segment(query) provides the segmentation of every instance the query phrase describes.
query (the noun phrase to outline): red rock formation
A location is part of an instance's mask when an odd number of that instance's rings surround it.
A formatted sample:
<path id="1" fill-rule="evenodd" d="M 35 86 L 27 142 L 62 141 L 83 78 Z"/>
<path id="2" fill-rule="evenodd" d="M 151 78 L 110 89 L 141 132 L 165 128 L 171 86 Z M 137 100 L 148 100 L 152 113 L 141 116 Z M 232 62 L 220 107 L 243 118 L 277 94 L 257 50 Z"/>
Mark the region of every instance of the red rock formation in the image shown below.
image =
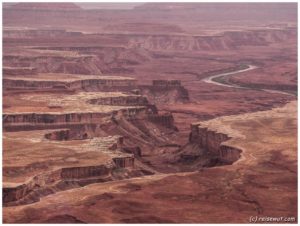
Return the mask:
<path id="1" fill-rule="evenodd" d="M 101 105 L 124 106 L 137 106 L 148 105 L 148 101 L 146 97 L 140 96 L 120 96 L 116 97 L 105 97 L 97 99 L 92 99 L 88 101 L 88 103 L 93 104 Z"/>
<path id="2" fill-rule="evenodd" d="M 65 82 L 57 81 L 43 81 L 25 80 L 17 79 L 19 80 L 13 79 L 3 79 L 3 87 L 6 89 L 51 89 L 56 86 L 65 87 Z"/>
<path id="3" fill-rule="evenodd" d="M 153 80 L 152 83 L 153 86 L 168 87 L 177 87 L 181 86 L 181 81 L 177 80 Z"/>
<path id="4" fill-rule="evenodd" d="M 64 168 L 46 173 L 41 174 L 34 177 L 26 183 L 16 186 L 3 186 L 3 202 L 5 206 L 9 206 L 26 204 L 38 201 L 40 197 L 48 195 L 56 192 L 60 190 L 65 190 L 70 189 L 74 187 L 78 187 L 87 185 L 93 183 L 106 182 L 104 181 L 112 180 L 112 174 L 116 169 L 123 168 L 134 168 L 134 156 L 120 156 L 112 159 L 114 164 L 107 165 L 89 166 L 72 167 Z M 138 169 L 130 176 L 141 175 L 142 171 L 140 173 Z M 117 173 L 119 179 L 122 179 L 122 174 Z M 150 173 L 145 171 L 144 173 Z"/>
<path id="5" fill-rule="evenodd" d="M 243 46 L 265 46 L 271 43 L 282 42 L 286 40 L 292 39 L 296 37 L 296 29 L 286 29 L 282 30 L 267 30 L 245 31 L 238 31 L 226 32 L 222 35 L 208 36 L 197 36 L 175 35 L 170 36 L 168 35 L 132 35 L 128 37 L 129 47 L 142 47 L 149 50 L 159 50 L 188 51 L 198 51 L 203 50 L 212 51 L 229 50 L 236 49 Z"/>
<path id="6" fill-rule="evenodd" d="M 49 139 L 50 140 L 57 140 L 61 141 L 66 140 L 81 140 L 89 138 L 89 136 L 87 132 L 83 132 L 79 130 L 74 130 L 67 129 L 63 130 L 56 131 L 49 133 L 45 134 L 45 138 Z"/>
<path id="7" fill-rule="evenodd" d="M 168 113 L 165 114 L 151 115 L 148 116 L 149 121 L 150 121 L 157 124 L 161 125 L 168 128 L 175 129 L 176 127 L 174 125 L 174 119 L 172 114 Z"/>
<path id="8" fill-rule="evenodd" d="M 123 168 L 134 167 L 134 157 L 115 157 L 114 159 L 113 157 L 113 162 L 114 162 L 117 168 Z"/>
<path id="9" fill-rule="evenodd" d="M 85 79 L 87 80 L 83 80 L 71 82 L 66 85 L 71 89 L 82 89 L 87 91 L 91 91 L 95 90 L 100 91 L 115 91 L 130 90 L 136 86 L 136 80 L 120 79 L 115 80 L 103 79 Z"/>
<path id="10" fill-rule="evenodd" d="M 205 150 L 208 154 L 212 154 L 218 157 L 221 163 L 230 164 L 238 160 L 240 157 L 241 150 L 235 147 L 231 147 L 227 145 L 225 145 L 222 143 L 232 138 L 227 135 L 227 134 L 220 133 L 213 131 L 211 131 L 206 128 L 199 127 L 199 124 L 193 124 L 191 127 L 191 131 L 189 141 L 189 143 L 195 144 L 197 145 L 201 148 Z"/>
<path id="11" fill-rule="evenodd" d="M 132 147 L 125 146 L 127 147 L 122 147 L 122 151 L 128 153 L 133 154 L 135 158 L 140 157 L 142 156 L 142 152 L 140 148 L 141 147 L 136 146 Z"/>
<path id="12" fill-rule="evenodd" d="M 189 94 L 187 90 L 181 85 L 181 81 L 177 80 L 154 80 L 152 84 L 153 85 L 140 85 L 139 88 L 140 88 L 139 92 L 143 95 L 147 96 L 150 102 L 157 104 L 166 103 L 187 102 L 189 101 Z"/>
<path id="13" fill-rule="evenodd" d="M 37 70 L 36 68 L 28 67 L 12 67 L 14 68 L 8 67 L 4 67 L 3 69 L 3 73 L 4 77 L 6 75 L 35 75 L 37 74 Z"/>
<path id="14" fill-rule="evenodd" d="M 65 113 L 60 114 L 40 113 L 21 113 L 19 114 L 3 114 L 3 118 L 4 128 L 5 126 L 14 125 L 23 125 L 21 124 L 27 125 L 34 124 L 32 125 L 43 124 L 53 124 L 58 123 L 56 124 L 81 123 L 86 123 L 99 122 L 104 117 L 110 115 L 106 113 Z"/>
<path id="15" fill-rule="evenodd" d="M 136 80 L 132 79 L 110 79 L 101 78 L 97 79 L 84 79 L 76 81 L 66 82 L 68 81 L 54 81 L 56 80 L 50 81 L 34 80 L 11 79 L 3 79 L 3 86 L 7 89 L 51 89 L 57 87 L 61 87 L 67 89 L 74 90 L 97 91 L 129 91 L 136 87 Z"/>
<path id="16" fill-rule="evenodd" d="M 110 173 L 111 169 L 104 165 L 101 165 L 97 166 L 88 166 L 78 167 L 66 168 L 62 168 L 61 174 L 61 178 L 64 179 L 71 179 L 78 178 L 76 179 L 82 178 L 95 177 L 100 176 L 107 175 Z"/>

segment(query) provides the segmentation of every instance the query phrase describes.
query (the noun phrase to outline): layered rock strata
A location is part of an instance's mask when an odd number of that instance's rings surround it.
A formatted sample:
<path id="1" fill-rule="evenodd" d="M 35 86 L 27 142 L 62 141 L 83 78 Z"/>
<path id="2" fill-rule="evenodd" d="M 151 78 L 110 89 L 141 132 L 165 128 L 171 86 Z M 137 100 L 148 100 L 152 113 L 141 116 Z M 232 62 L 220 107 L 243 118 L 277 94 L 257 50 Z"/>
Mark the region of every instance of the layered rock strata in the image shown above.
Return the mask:
<path id="1" fill-rule="evenodd" d="M 71 166 L 63 166 L 59 164 L 51 170 L 51 168 L 28 179 L 23 183 L 16 183 L 5 180 L 3 191 L 3 199 L 4 205 L 16 205 L 25 204 L 38 201 L 40 197 L 54 193 L 60 190 L 64 190 L 87 185 L 87 184 L 103 182 L 111 180 L 117 175 L 119 180 L 124 176 L 116 171 L 121 168 L 128 169 L 124 172 L 133 172 L 132 176 L 141 173 L 139 169 L 134 167 L 134 158 L 133 154 L 129 154 L 123 153 L 121 147 L 124 147 L 123 142 L 123 138 L 118 136 L 114 137 L 93 138 L 89 141 L 85 141 L 82 143 L 78 143 L 74 149 L 79 153 L 83 151 L 86 152 L 86 162 L 89 158 L 89 153 L 94 152 L 99 152 L 103 155 L 108 156 L 106 161 L 102 161 L 103 163 L 97 165 L 93 165 L 95 161 L 90 160 L 90 164 L 82 164 L 74 162 Z M 77 131 L 64 130 L 52 131 L 43 135 L 50 140 L 62 141 L 67 139 L 76 141 L 77 137 L 66 137 Z M 51 144 L 52 149 L 56 149 L 62 144 L 51 141 L 49 145 L 45 140 L 41 139 L 39 134 L 42 132 L 32 132 L 33 136 L 31 142 L 40 142 L 42 149 Z M 6 179 L 8 175 L 16 175 L 14 177 L 21 179 L 20 176 L 15 167 L 6 166 L 6 161 L 4 167 L 4 175 Z M 29 167 L 27 170 L 23 167 L 24 173 L 32 171 Z M 39 156 L 41 150 L 37 149 Z M 28 138 L 24 136 L 25 140 Z"/>
<path id="2" fill-rule="evenodd" d="M 16 79 L 18 78 L 10 79 L 3 79 L 3 86 L 6 89 L 41 89 L 45 90 L 60 87 L 63 89 L 73 90 L 96 91 L 129 91 L 135 87 L 136 87 L 136 80 L 130 79 L 113 78 L 109 79 L 110 78 L 101 77 L 103 78 L 98 78 L 84 79 L 76 80 L 76 79 L 69 81 L 41 80 L 37 80 L 33 78 L 31 79 Z"/>
<path id="3" fill-rule="evenodd" d="M 216 156 L 221 164 L 231 164 L 238 160 L 240 158 L 242 150 L 238 148 L 227 145 L 226 142 L 232 138 L 231 136 L 225 133 L 219 132 L 206 127 L 200 123 L 198 124 L 192 124 L 191 127 L 191 131 L 189 139 L 189 143 L 195 144 L 198 146 L 208 154 Z"/>

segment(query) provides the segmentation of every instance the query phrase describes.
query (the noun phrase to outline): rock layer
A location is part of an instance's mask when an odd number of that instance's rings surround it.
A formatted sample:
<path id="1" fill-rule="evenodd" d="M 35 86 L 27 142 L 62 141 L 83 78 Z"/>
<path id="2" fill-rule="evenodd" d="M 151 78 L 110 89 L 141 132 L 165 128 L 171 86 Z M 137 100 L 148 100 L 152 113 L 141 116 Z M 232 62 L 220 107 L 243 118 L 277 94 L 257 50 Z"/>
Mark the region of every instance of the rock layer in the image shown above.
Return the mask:
<path id="1" fill-rule="evenodd" d="M 239 159 L 241 155 L 242 150 L 236 147 L 232 147 L 225 144 L 225 142 L 231 139 L 230 135 L 212 130 L 209 129 L 205 127 L 201 126 L 201 124 L 195 124 L 191 125 L 191 131 L 189 141 L 190 144 L 195 144 L 198 146 L 208 154 L 210 154 L 214 155 L 218 157 L 220 163 L 227 164 L 231 164 Z"/>

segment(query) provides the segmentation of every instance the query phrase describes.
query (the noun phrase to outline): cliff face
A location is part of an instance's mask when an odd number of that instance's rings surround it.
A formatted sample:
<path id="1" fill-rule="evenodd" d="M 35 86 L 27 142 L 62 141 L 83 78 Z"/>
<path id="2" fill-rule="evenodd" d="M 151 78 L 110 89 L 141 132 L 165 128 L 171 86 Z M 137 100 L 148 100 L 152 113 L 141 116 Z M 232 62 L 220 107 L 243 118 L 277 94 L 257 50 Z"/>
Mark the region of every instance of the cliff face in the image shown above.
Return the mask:
<path id="1" fill-rule="evenodd" d="M 29 130 L 42 129 L 65 128 L 69 128 L 75 125 L 79 125 L 92 124 L 97 125 L 108 121 L 117 117 L 122 118 L 129 120 L 143 119 L 147 119 L 147 115 L 152 113 L 147 110 L 147 107 L 140 107 L 136 108 L 121 109 L 117 111 L 113 111 L 108 113 L 88 113 L 90 112 L 83 113 L 79 112 L 75 113 L 30 113 L 8 114 L 3 114 L 3 127 L 5 131 L 16 131 Z"/>
<path id="2" fill-rule="evenodd" d="M 110 173 L 111 169 L 104 165 L 98 165 L 100 166 L 95 166 L 77 167 L 67 168 L 63 168 L 61 172 L 61 178 L 64 179 L 72 179 L 77 178 L 75 179 L 102 176 L 107 175 Z"/>
<path id="3" fill-rule="evenodd" d="M 199 50 L 215 51 L 235 49 L 244 46 L 263 46 L 267 45 L 271 43 L 287 41 L 287 40 L 296 38 L 296 29 L 286 29 L 282 30 L 270 30 L 244 31 L 226 32 L 222 35 L 214 36 L 187 36 L 175 35 L 171 36 L 165 35 L 133 35 L 129 37 L 129 46 L 134 47 L 142 47 L 149 50 L 163 50 L 186 51 L 201 51 Z"/>
<path id="4" fill-rule="evenodd" d="M 32 80 L 26 79 L 9 79 L 7 78 L 3 79 L 3 86 L 5 90 L 47 90 L 51 91 L 55 90 L 70 91 L 82 91 L 95 92 L 99 91 L 106 92 L 129 92 L 145 96 L 147 97 L 138 96 L 116 97 L 93 99 L 87 101 L 91 104 L 109 105 L 128 106 L 137 106 L 146 105 L 148 101 L 154 104 L 164 103 L 189 102 L 189 93 L 181 83 L 179 80 L 154 80 L 152 85 L 138 85 L 136 79 L 128 79 L 124 78 L 112 79 L 102 77 L 100 78 L 93 78 L 69 81 L 55 81 L 55 79 L 51 80 L 39 80 L 32 78 Z"/>
<path id="5" fill-rule="evenodd" d="M 116 157 L 112 159 L 114 160 L 113 161 L 117 167 L 122 168 L 133 167 L 134 165 L 134 158 L 132 157 Z"/>
<path id="6" fill-rule="evenodd" d="M 64 82 L 56 81 L 33 81 L 23 80 L 7 79 L 3 79 L 3 87 L 6 89 L 50 89 L 56 87 L 65 87 L 65 83 Z"/>
<path id="7" fill-rule="evenodd" d="M 151 111 L 151 108 L 143 107 L 135 108 L 122 109 L 118 111 L 114 111 L 109 113 L 76 113 L 54 114 L 37 114 L 33 113 L 15 114 L 3 114 L 3 127 L 4 131 L 21 131 L 41 129 L 53 129 L 64 128 L 63 130 L 51 132 L 45 135 L 46 138 L 52 140 L 67 140 L 78 139 L 76 140 L 86 139 L 94 136 L 98 129 L 97 125 L 102 125 L 102 130 L 109 132 L 121 126 L 122 130 L 118 134 L 128 136 L 134 140 L 136 136 L 134 135 L 137 130 L 140 134 L 144 134 L 140 140 L 142 143 L 146 140 L 155 140 L 157 139 L 156 135 L 149 135 L 149 131 L 153 130 L 148 125 L 149 123 L 153 123 L 165 129 L 178 130 L 174 125 L 174 119 L 172 114 L 159 114 L 155 111 Z M 134 134 L 127 134 L 132 128 Z"/>
<path id="8" fill-rule="evenodd" d="M 58 87 L 65 89 L 73 90 L 96 91 L 125 91 L 133 89 L 136 87 L 136 80 L 132 79 L 128 80 L 129 79 L 121 79 L 111 80 L 103 78 L 97 79 L 84 79 L 76 81 L 43 81 L 37 80 L 31 79 L 33 80 L 11 79 L 3 79 L 3 85 L 5 89 L 43 89 L 41 90 L 48 89 L 52 89 Z"/>
<path id="9" fill-rule="evenodd" d="M 46 53 L 38 56 L 26 56 L 8 55 L 4 55 L 3 60 L 3 65 L 10 67 L 32 67 L 36 68 L 36 71 L 40 73 L 59 73 L 82 74 L 102 74 L 101 68 L 97 66 L 101 63 L 98 59 L 92 56 L 62 56 L 56 55 L 51 56 Z"/>
<path id="10" fill-rule="evenodd" d="M 150 121 L 154 123 L 168 128 L 177 130 L 175 126 L 174 125 L 174 119 L 172 114 L 168 113 L 164 114 L 156 115 L 149 115 L 148 117 L 149 121 Z"/>
<path id="11" fill-rule="evenodd" d="M 3 202 L 5 206 L 9 206 L 27 204 L 37 201 L 42 197 L 47 195 L 52 194 L 60 190 L 65 190 L 76 187 L 84 186 L 92 183 L 96 183 L 108 181 L 113 179 L 112 174 L 116 169 L 125 168 L 134 168 L 134 158 L 129 156 L 120 156 L 115 158 L 114 157 L 111 164 L 102 165 L 94 166 L 90 166 L 74 167 L 64 168 L 46 173 L 41 174 L 34 177 L 26 183 L 17 186 L 9 187 L 4 186 L 3 191 Z"/>
<path id="12" fill-rule="evenodd" d="M 118 97 L 109 97 L 96 99 L 92 99 L 88 101 L 88 103 L 93 104 L 100 105 L 104 105 L 129 106 L 140 106 L 147 105 L 148 103 L 148 101 L 146 97 L 140 96 L 122 96 Z"/>
<path id="13" fill-rule="evenodd" d="M 37 70 L 36 68 L 28 67 L 4 67 L 3 70 L 3 74 L 6 75 L 35 75 L 37 74 Z"/>
<path id="14" fill-rule="evenodd" d="M 44 113 L 46 114 L 40 113 L 25 113 L 21 114 L 3 114 L 3 119 L 4 127 L 11 125 L 20 125 L 25 124 L 23 125 L 30 124 L 36 125 L 41 124 L 53 124 L 58 123 L 56 124 L 80 123 L 84 123 L 101 122 L 102 118 L 106 116 L 109 114 L 101 113 L 74 113 L 56 114 Z"/>
<path id="15" fill-rule="evenodd" d="M 155 104 L 174 103 L 179 102 L 185 102 L 189 101 L 189 94 L 187 90 L 184 86 L 181 85 L 181 81 L 177 80 L 153 80 L 153 81 L 152 85 L 141 85 L 139 86 L 140 92 L 142 95 L 146 95 L 150 102 L 154 103 Z"/>
<path id="16" fill-rule="evenodd" d="M 115 80 L 95 79 L 87 79 L 85 80 L 75 81 L 67 84 L 68 88 L 71 89 L 78 89 L 86 91 L 129 91 L 135 88 L 136 86 L 136 80 L 132 80 L 122 79 Z"/>
<path id="17" fill-rule="evenodd" d="M 189 143 L 191 144 L 195 144 L 205 151 L 205 153 L 211 155 L 215 156 L 219 159 L 218 162 L 220 162 L 224 164 L 231 164 L 239 159 L 240 157 L 241 150 L 238 148 L 229 146 L 223 143 L 226 141 L 230 140 L 232 138 L 225 134 L 210 130 L 208 128 L 202 127 L 198 124 L 193 124 L 191 127 L 191 131 L 189 139 Z"/>
<path id="18" fill-rule="evenodd" d="M 79 129 L 74 130 L 76 129 L 70 130 L 71 129 L 67 129 L 63 130 L 56 131 L 49 133 L 45 134 L 45 138 L 49 139 L 50 140 L 56 140 L 60 141 L 67 140 L 80 140 L 87 139 L 91 137 L 88 133 Z"/>
<path id="19" fill-rule="evenodd" d="M 16 53 L 4 52 L 3 60 L 3 64 L 6 67 L 34 67 L 40 73 L 64 73 L 88 75 L 106 74 L 113 73 L 129 73 L 133 71 L 130 67 L 140 64 L 151 59 L 151 55 L 147 50 L 138 48 L 110 47 L 98 47 L 80 46 L 78 47 L 35 47 L 25 50 L 22 54 Z M 25 37 L 19 37 L 19 33 L 16 31 L 16 38 L 14 37 L 14 31 L 5 31 L 7 37 L 5 38 L 11 42 L 17 42 L 22 39 L 22 42 L 28 42 L 28 46 L 37 39 L 44 43 L 46 39 L 47 41 L 52 42 L 49 37 L 64 41 L 67 41 L 64 39 L 71 39 L 70 42 L 75 42 L 86 36 L 78 34 L 61 33 L 42 30 L 44 31 L 26 31 L 20 34 Z"/>

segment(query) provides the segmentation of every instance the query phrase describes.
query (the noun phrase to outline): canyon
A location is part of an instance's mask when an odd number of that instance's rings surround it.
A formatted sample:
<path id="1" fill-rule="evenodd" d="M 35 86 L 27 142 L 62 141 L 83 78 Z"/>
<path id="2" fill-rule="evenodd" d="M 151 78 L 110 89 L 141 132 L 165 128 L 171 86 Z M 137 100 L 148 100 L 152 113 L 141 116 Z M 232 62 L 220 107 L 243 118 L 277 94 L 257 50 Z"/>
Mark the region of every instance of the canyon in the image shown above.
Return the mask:
<path id="1" fill-rule="evenodd" d="M 295 3 L 227 3 L 143 3 L 128 9 L 103 9 L 93 8 L 95 3 L 17 3 L 3 5 L 3 175 L 3 223 L 250 223 L 251 216 L 285 217 L 297 221 L 297 10 Z"/>

